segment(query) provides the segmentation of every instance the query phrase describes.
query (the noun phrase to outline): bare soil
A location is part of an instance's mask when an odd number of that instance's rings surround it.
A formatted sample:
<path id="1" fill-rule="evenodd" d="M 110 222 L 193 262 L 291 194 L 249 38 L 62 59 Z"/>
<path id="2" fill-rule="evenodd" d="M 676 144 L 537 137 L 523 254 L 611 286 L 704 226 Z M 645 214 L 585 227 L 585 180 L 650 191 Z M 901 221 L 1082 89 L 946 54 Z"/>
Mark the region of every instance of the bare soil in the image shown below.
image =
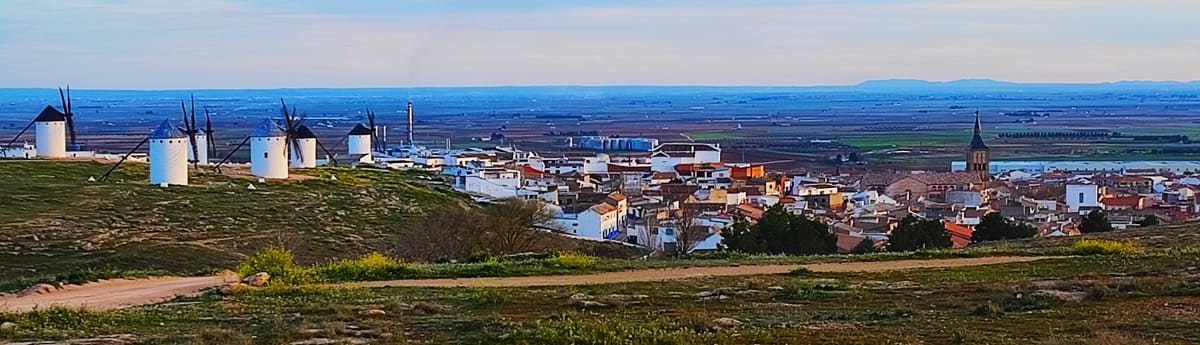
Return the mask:
<path id="1" fill-rule="evenodd" d="M 833 263 L 802 265 L 766 265 L 674 268 L 641 270 L 576 275 L 443 279 L 397 280 L 336 284 L 332 286 L 365 288 L 374 287 L 508 287 L 586 285 L 677 280 L 702 277 L 764 275 L 788 273 L 800 267 L 805 267 L 815 272 L 874 272 L 896 270 L 942 268 L 1025 262 L 1047 259 L 1052 257 L 1007 257 L 997 257 Z M 223 275 L 200 277 L 166 277 L 110 280 L 70 286 L 46 293 L 21 296 L 16 295 L 0 296 L 0 311 L 22 312 L 54 306 L 104 310 L 164 302 L 180 295 L 196 294 L 206 289 L 237 281 L 237 277 L 228 273 Z"/>
<path id="2" fill-rule="evenodd" d="M 232 282 L 238 281 L 236 275 L 230 272 L 222 275 L 197 277 L 161 277 L 138 279 L 118 279 L 101 281 L 79 285 L 66 285 L 59 289 L 44 293 L 35 293 L 23 296 L 17 295 L 0 296 L 0 311 L 11 312 L 24 312 L 56 306 L 97 310 L 107 310 L 163 302 L 181 295 L 192 295 L 209 288 Z"/>

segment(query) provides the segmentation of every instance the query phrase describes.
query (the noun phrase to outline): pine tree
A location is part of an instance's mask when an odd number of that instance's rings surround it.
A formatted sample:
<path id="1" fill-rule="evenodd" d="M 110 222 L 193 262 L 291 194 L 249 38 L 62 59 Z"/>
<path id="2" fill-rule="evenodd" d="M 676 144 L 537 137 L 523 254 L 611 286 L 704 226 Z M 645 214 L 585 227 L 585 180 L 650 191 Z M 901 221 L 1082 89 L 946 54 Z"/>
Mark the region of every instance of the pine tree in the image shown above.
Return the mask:
<path id="1" fill-rule="evenodd" d="M 1088 213 L 1082 220 L 1080 227 L 1080 231 L 1084 233 L 1091 233 L 1106 232 L 1114 230 L 1112 226 L 1103 210 L 1097 209 Z"/>
<path id="2" fill-rule="evenodd" d="M 999 212 L 991 212 L 982 217 L 980 224 L 976 225 L 972 237 L 972 242 L 976 243 L 988 241 L 1011 239 L 1028 238 L 1036 235 L 1037 229 L 1027 224 L 1011 222 L 1003 218 Z"/>
<path id="3" fill-rule="evenodd" d="M 920 249 L 935 248 L 950 248 L 953 244 L 949 234 L 940 221 L 923 219 L 910 215 L 901 220 L 897 228 L 892 231 L 887 248 L 890 251 L 911 251 Z"/>

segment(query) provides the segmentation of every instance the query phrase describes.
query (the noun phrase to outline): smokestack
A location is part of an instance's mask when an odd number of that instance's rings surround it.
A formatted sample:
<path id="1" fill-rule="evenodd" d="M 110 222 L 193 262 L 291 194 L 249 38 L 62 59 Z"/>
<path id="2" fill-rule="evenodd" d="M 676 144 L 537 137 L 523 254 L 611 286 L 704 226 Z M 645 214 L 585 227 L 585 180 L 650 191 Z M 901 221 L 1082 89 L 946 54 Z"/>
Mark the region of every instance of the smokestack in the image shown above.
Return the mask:
<path id="1" fill-rule="evenodd" d="M 410 146 L 415 146 L 413 135 L 414 117 L 413 106 L 413 102 L 409 101 L 407 106 L 408 126 L 408 142 Z"/>

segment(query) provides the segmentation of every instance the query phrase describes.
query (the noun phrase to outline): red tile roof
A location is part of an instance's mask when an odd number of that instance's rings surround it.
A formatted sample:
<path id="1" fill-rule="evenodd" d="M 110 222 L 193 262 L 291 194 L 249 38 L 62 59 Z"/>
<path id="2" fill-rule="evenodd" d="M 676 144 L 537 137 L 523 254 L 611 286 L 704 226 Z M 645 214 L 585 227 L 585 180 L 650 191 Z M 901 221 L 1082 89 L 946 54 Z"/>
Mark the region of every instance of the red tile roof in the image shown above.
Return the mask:
<path id="1" fill-rule="evenodd" d="M 971 243 L 971 239 L 973 234 L 973 229 L 967 226 L 958 224 L 951 222 L 944 222 L 944 225 L 951 238 L 954 248 L 962 248 L 967 246 Z"/>
<path id="2" fill-rule="evenodd" d="M 1106 198 L 1101 200 L 1101 203 L 1107 206 L 1114 206 L 1137 207 L 1141 206 L 1144 197 L 1140 196 L 1120 196 L 1118 197 L 1112 197 Z"/>

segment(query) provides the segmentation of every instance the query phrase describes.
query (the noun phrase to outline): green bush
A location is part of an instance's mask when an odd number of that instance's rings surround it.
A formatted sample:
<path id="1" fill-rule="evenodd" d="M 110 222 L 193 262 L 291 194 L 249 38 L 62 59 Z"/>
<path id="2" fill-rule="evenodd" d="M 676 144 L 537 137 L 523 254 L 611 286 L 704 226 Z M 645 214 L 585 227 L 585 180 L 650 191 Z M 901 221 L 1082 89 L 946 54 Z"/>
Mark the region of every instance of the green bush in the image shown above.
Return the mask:
<path id="1" fill-rule="evenodd" d="M 268 284 L 273 285 L 299 285 L 317 282 L 316 277 L 305 267 L 295 264 L 293 254 L 289 250 L 274 246 L 270 246 L 244 259 L 238 266 L 238 274 L 244 277 L 260 272 L 265 272 L 271 275 Z"/>
<path id="2" fill-rule="evenodd" d="M 1109 240 L 1100 240 L 1087 239 L 1076 242 L 1073 246 L 1073 250 L 1076 255 L 1104 255 L 1127 254 L 1136 253 L 1138 250 L 1135 244 L 1131 242 L 1124 242 Z"/>
<path id="3" fill-rule="evenodd" d="M 794 269 L 788 273 L 788 275 L 793 276 L 808 276 L 814 273 L 812 270 L 807 267 L 801 266 Z"/>
<path id="4" fill-rule="evenodd" d="M 487 263 L 485 262 L 496 260 L 494 256 L 489 253 L 485 252 L 476 252 L 466 257 L 463 261 L 467 263 Z"/>
<path id="5" fill-rule="evenodd" d="M 804 285 L 788 286 L 777 294 L 778 297 L 793 300 L 809 300 L 827 297 L 836 293 L 845 292 L 844 288 L 838 286 L 826 284 L 818 284 L 816 285 Z"/>
<path id="6" fill-rule="evenodd" d="M 595 257 L 583 254 L 566 252 L 567 253 L 560 253 L 551 260 L 552 264 L 558 267 L 572 269 L 587 269 L 595 267 L 598 261 Z"/>
<path id="7" fill-rule="evenodd" d="M 410 278 L 420 275 L 421 269 L 382 254 L 375 252 L 356 259 L 338 259 L 312 268 L 313 273 L 323 281 L 329 282 L 362 281 Z"/>

